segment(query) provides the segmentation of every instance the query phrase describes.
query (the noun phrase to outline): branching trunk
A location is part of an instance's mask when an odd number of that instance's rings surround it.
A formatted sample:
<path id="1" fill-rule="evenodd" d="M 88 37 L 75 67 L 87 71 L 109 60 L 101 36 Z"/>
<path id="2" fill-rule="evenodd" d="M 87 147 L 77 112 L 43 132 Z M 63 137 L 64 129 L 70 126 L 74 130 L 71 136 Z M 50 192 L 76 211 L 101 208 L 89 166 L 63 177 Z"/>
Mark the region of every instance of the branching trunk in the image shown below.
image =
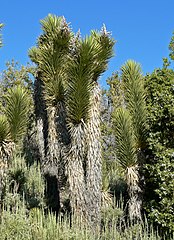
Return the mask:
<path id="1" fill-rule="evenodd" d="M 87 126 L 88 128 L 88 136 L 87 143 L 88 147 L 87 151 L 86 172 L 86 180 L 88 195 L 88 208 L 90 219 L 88 220 L 97 226 L 100 222 L 101 218 L 100 214 L 101 208 L 101 204 L 102 172 L 102 163 L 101 150 L 101 146 L 100 117 L 100 89 L 98 85 L 96 85 L 93 91 L 92 102 L 90 119 Z"/>

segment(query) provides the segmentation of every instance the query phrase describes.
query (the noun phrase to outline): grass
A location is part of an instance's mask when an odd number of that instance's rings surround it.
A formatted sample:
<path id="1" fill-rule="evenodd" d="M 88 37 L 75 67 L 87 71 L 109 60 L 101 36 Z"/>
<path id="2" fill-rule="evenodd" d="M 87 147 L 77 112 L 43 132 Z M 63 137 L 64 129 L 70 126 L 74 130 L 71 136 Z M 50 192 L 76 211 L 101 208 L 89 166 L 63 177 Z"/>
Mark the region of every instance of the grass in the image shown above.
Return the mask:
<path id="1" fill-rule="evenodd" d="M 74 218 L 67 215 L 57 217 L 54 213 L 45 210 L 47 209 L 45 204 L 44 193 L 45 186 L 41 174 L 39 166 L 31 165 L 33 166 L 26 166 L 24 158 L 16 156 L 9 170 L 9 176 L 7 180 L 7 188 L 3 203 L 3 209 L 0 217 L 0 240 L 159 240 L 161 239 L 157 232 L 145 221 L 144 223 L 131 225 L 124 221 L 123 200 L 121 199 L 113 205 L 108 205 L 106 204 L 102 211 L 102 219 L 100 229 L 95 228 L 91 229 L 88 225 L 82 224 L 81 219 Z"/>
<path id="2" fill-rule="evenodd" d="M 77 218 L 76 220 L 72 218 L 70 219 L 67 215 L 63 218 L 58 218 L 52 213 L 44 214 L 44 209 L 34 208 L 29 211 L 25 208 L 27 207 L 23 204 L 19 203 L 13 211 L 9 208 L 3 209 L 0 226 L 0 240 L 100 240 L 159 240 L 161 239 L 155 231 L 147 224 L 139 224 L 132 226 L 127 226 L 127 224 L 122 222 L 119 217 L 115 218 L 113 214 L 113 219 L 105 217 L 103 220 L 103 224 L 100 231 L 94 231 L 87 226 L 83 224 Z"/>

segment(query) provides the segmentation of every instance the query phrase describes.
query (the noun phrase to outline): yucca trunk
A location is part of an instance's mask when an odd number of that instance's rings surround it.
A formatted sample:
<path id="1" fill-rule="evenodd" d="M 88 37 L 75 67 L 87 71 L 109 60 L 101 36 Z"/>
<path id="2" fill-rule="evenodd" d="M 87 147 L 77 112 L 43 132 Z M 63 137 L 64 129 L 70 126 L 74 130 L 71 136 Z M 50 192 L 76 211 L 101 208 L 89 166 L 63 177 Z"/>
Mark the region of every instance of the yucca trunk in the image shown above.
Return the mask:
<path id="1" fill-rule="evenodd" d="M 128 212 L 130 221 L 133 222 L 141 221 L 142 219 L 141 215 L 142 205 L 142 191 L 140 187 L 140 180 L 139 176 L 138 167 L 136 164 L 135 166 L 129 167 L 127 168 L 126 177 L 127 184 L 128 188 L 129 199 L 128 204 Z"/>
<path id="2" fill-rule="evenodd" d="M 80 217 L 84 220 L 88 219 L 87 218 L 87 204 L 85 179 L 84 164 L 85 158 L 84 160 L 85 152 L 85 134 L 86 128 L 85 123 L 80 122 L 78 125 L 71 128 L 71 142 L 70 147 L 67 158 L 68 162 L 67 163 L 67 173 L 69 186 L 70 196 L 70 204 L 73 212 L 75 216 Z"/>
<path id="3" fill-rule="evenodd" d="M 101 142 L 100 119 L 100 112 L 101 94 L 100 89 L 97 83 L 93 90 L 92 95 L 92 103 L 90 113 L 90 117 L 89 121 L 87 125 L 88 131 L 87 146 L 87 150 L 86 173 L 86 180 L 88 196 L 88 205 L 89 217 L 91 218 L 88 220 L 97 225 L 100 223 L 101 218 L 100 214 L 101 210 L 101 199 L 102 177 L 102 167 L 101 146 Z"/>
<path id="4" fill-rule="evenodd" d="M 59 197 L 60 207 L 63 208 L 64 197 L 65 193 L 64 191 L 66 186 L 65 167 L 64 158 L 63 158 L 65 150 L 70 141 L 65 119 L 66 115 L 65 106 L 63 102 L 61 101 L 60 100 L 56 106 L 48 106 L 47 111 L 48 126 L 47 133 L 47 139 L 46 160 L 45 167 L 47 170 L 52 176 L 56 176 L 57 180 L 58 189 L 59 193 Z"/>
<path id="5" fill-rule="evenodd" d="M 40 160 L 41 164 L 43 164 L 45 157 L 45 151 L 44 136 L 44 125 L 43 120 L 44 119 L 40 118 L 36 120 L 36 133 L 37 143 L 39 151 Z"/>
<path id="6" fill-rule="evenodd" d="M 8 169 L 10 157 L 11 157 L 15 147 L 15 144 L 12 142 L 3 142 L 0 147 L 0 205 L 3 197 L 3 194 L 5 187 L 6 180 Z"/>
<path id="7" fill-rule="evenodd" d="M 44 133 L 46 132 L 45 129 L 46 115 L 46 111 L 45 102 L 43 98 L 43 83 L 41 79 L 40 80 L 40 75 L 38 72 L 38 76 L 36 78 L 35 82 L 34 97 L 34 101 L 36 120 L 36 133 L 37 143 L 39 151 L 41 165 L 43 165 L 43 163 L 45 160 L 45 138 Z"/>
<path id="8" fill-rule="evenodd" d="M 60 157 L 60 150 L 61 152 L 60 146 L 58 143 L 57 129 L 56 122 L 56 107 L 54 106 L 51 106 L 47 107 L 47 118 L 48 122 L 47 137 L 47 142 L 46 155 L 46 159 L 45 168 L 48 168 L 49 173 L 54 176 L 54 175 L 57 176 L 57 168 Z"/>

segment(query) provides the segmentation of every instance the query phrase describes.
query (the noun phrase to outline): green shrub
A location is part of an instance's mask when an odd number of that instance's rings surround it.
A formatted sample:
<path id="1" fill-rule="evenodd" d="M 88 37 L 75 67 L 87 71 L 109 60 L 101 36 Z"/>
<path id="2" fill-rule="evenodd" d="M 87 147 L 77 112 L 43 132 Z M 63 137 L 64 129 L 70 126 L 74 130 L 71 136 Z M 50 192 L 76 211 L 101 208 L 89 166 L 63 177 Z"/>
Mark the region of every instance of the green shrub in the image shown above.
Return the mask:
<path id="1" fill-rule="evenodd" d="M 148 214 L 149 220 L 159 228 L 161 233 L 164 233 L 164 236 L 168 231 L 168 237 L 174 233 L 174 183 L 173 179 L 174 173 L 174 147 L 173 143 L 174 139 L 174 87 L 174 71 L 166 68 L 156 70 L 150 75 L 146 76 L 147 98 L 148 115 L 149 133 L 148 141 L 149 145 L 149 151 L 147 152 L 146 181 L 145 208 Z"/>

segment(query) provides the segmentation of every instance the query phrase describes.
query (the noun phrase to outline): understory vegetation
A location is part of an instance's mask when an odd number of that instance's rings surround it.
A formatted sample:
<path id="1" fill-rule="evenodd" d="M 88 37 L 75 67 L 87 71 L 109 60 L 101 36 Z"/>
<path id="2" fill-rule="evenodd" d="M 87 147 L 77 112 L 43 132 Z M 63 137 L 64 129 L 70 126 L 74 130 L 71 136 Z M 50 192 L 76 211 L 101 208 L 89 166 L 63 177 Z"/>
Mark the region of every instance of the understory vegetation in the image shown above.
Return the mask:
<path id="1" fill-rule="evenodd" d="M 115 41 L 104 25 L 100 31 L 91 31 L 90 36 L 82 37 L 80 32 L 74 33 L 64 18 L 49 14 L 45 19 L 41 20 L 42 33 L 37 40 L 36 45 L 29 50 L 29 56 L 33 64 L 22 66 L 14 60 L 7 63 L 7 67 L 2 73 L 0 85 L 0 231 L 0 240 L 24 239 L 43 240 L 76 240 L 112 240 L 170 240 L 174 239 L 174 72 L 167 57 L 163 59 L 163 67 L 156 69 L 151 73 L 143 75 L 141 65 L 133 60 L 129 60 L 107 79 L 108 89 L 101 89 L 99 83 L 100 76 L 107 70 L 109 61 L 114 55 L 114 50 Z M 170 53 L 170 61 L 174 58 L 173 36 L 169 45 Z M 4 44 L 0 39 L 0 48 Z M 1 30 L 4 24 L 0 24 Z"/>

